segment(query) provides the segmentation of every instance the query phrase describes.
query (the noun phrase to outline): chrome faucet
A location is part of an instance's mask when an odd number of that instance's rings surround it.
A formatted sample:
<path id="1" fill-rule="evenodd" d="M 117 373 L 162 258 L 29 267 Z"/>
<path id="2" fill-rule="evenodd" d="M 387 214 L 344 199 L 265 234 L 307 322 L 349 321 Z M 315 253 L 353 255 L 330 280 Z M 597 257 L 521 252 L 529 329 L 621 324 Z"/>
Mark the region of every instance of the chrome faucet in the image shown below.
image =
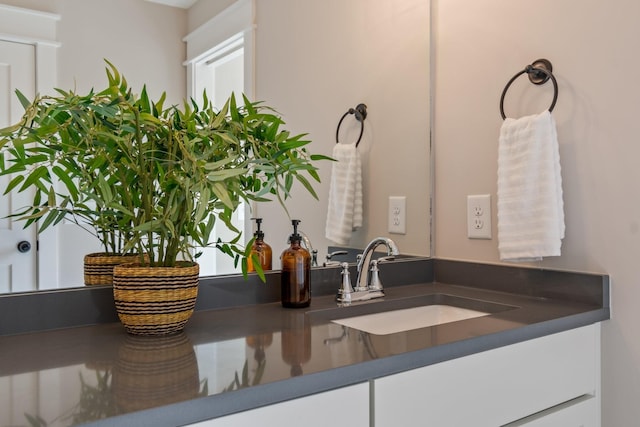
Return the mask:
<path id="1" fill-rule="evenodd" d="M 397 246 L 394 241 L 389 238 L 381 237 L 377 237 L 368 244 L 357 264 L 357 278 L 355 292 L 368 290 L 369 278 L 369 267 L 373 253 L 379 245 L 386 245 L 387 249 L 387 256 L 396 256 L 400 254 Z"/>
<path id="2" fill-rule="evenodd" d="M 318 251 L 314 249 L 308 236 L 302 232 L 299 232 L 300 235 L 302 239 L 302 243 L 305 248 L 307 249 L 311 256 L 312 257 L 311 262 L 311 267 L 318 266 L 317 256 L 318 252 Z"/>
<path id="3" fill-rule="evenodd" d="M 394 259 L 395 255 L 399 255 L 399 251 L 394 241 L 388 238 L 379 237 L 374 239 L 368 244 L 363 253 L 358 260 L 357 269 L 358 275 L 355 289 L 353 289 L 350 283 L 348 267 L 348 263 L 342 263 L 342 283 L 335 298 L 341 306 L 345 306 L 357 301 L 364 301 L 376 298 L 380 298 L 384 296 L 382 285 L 379 278 L 378 265 L 381 262 Z M 372 261 L 371 259 L 376 247 L 383 244 L 387 246 L 387 256 Z M 369 279 L 369 267 L 371 264 L 371 282 Z"/>

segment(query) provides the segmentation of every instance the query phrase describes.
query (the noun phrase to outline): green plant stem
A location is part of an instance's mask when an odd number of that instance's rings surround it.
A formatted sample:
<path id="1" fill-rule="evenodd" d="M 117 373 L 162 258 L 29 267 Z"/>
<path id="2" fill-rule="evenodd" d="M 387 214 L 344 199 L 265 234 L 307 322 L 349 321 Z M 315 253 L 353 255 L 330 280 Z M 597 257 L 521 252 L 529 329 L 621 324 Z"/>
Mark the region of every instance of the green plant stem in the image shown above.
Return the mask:
<path id="1" fill-rule="evenodd" d="M 135 140 L 138 146 L 139 153 L 138 154 L 141 176 L 139 177 L 143 185 L 147 187 L 143 189 L 142 200 L 142 208 L 145 222 L 153 220 L 152 211 L 152 207 L 153 181 L 148 178 L 151 171 L 147 170 L 148 166 L 146 159 L 147 154 L 142 151 L 144 150 L 140 119 L 140 113 L 138 109 L 135 105 L 132 108 L 135 119 Z M 153 265 L 155 261 L 155 255 L 152 250 L 148 255 L 151 265 Z M 147 239 L 151 242 L 153 238 L 153 234 L 150 230 L 147 234 Z M 153 140 L 151 140 L 152 147 L 150 148 L 152 157 L 154 151 Z"/>

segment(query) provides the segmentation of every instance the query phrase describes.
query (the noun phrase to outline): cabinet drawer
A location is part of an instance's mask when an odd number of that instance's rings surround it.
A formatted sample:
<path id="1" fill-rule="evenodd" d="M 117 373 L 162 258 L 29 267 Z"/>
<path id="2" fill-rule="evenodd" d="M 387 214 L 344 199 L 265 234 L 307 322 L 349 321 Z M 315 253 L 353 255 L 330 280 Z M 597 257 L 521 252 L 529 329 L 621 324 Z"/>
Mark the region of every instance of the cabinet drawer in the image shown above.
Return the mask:
<path id="1" fill-rule="evenodd" d="M 231 427 L 264 426 L 295 427 L 301 426 L 310 427 L 323 427 L 335 425 L 354 427 L 369 427 L 369 383 L 363 383 L 292 400 L 213 419 L 189 425 L 189 427 Z"/>
<path id="2" fill-rule="evenodd" d="M 502 427 L 556 427 L 560 426 L 565 427 L 600 427 L 600 419 L 599 400 L 589 394 L 582 397 L 542 412 Z"/>
<path id="3" fill-rule="evenodd" d="M 587 394 L 595 395 L 597 386 L 596 365 L 598 361 L 599 343 L 598 324 L 572 330 L 468 356 L 378 379 L 374 383 L 375 427 L 401 425 L 406 426 L 435 425 L 439 427 L 482 426 L 493 427 L 506 424 Z"/>

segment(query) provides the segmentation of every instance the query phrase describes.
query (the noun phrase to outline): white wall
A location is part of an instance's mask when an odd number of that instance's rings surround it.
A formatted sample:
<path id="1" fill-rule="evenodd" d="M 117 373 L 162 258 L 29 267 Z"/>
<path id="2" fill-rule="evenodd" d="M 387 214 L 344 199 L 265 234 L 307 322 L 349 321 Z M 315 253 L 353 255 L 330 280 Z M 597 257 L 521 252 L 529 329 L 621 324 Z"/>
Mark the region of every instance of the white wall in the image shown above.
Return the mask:
<path id="1" fill-rule="evenodd" d="M 544 267 L 609 273 L 612 279 L 613 319 L 603 325 L 603 426 L 612 427 L 637 425 L 640 418 L 640 338 L 637 326 L 640 322 L 640 289 L 637 265 L 640 252 L 640 145 L 638 138 L 640 131 L 640 89 L 634 72 L 640 64 L 638 54 L 640 3 L 622 0 L 600 1 L 541 0 L 535 3 L 509 0 L 489 0 L 478 2 L 463 0 L 434 0 L 435 72 L 435 257 L 498 263 L 496 231 L 491 241 L 467 240 L 465 224 L 466 194 L 492 193 L 494 225 L 496 200 L 497 140 L 501 120 L 498 109 L 499 97 L 507 81 L 527 64 L 540 57 L 551 59 L 559 86 L 559 98 L 554 114 L 558 124 L 567 232 L 563 244 L 561 257 L 546 259 L 537 265 Z M 530 86 L 526 89 L 509 91 L 507 98 L 512 116 L 542 111 L 551 98 L 550 89 Z"/>
<path id="2" fill-rule="evenodd" d="M 308 133 L 311 140 L 310 152 L 332 155 L 338 121 L 347 110 L 362 102 L 368 106 L 364 135 L 359 147 L 364 165 L 365 226 L 352 237 L 351 246 L 363 247 L 370 239 L 379 235 L 387 236 L 387 200 L 389 196 L 407 196 L 407 236 L 391 235 L 403 253 L 429 255 L 429 174 L 429 2 L 422 0 L 349 0 L 302 1 L 298 0 L 266 0 L 256 2 L 256 98 L 274 107 L 283 115 L 289 129 L 296 133 Z M 323 161 L 321 168 L 322 185 L 317 187 L 320 201 L 316 201 L 302 191 L 297 191 L 288 206 L 291 216 L 302 220 L 301 227 L 320 251 L 321 263 L 328 245 L 333 244 L 324 237 L 331 164 Z M 274 248 L 274 262 L 286 245 L 286 240 L 291 231 L 291 223 L 277 203 L 259 206 L 258 215 L 264 217 L 265 240 Z M 351 116 L 346 118 L 341 129 L 341 139 L 356 141 L 361 125 Z"/>

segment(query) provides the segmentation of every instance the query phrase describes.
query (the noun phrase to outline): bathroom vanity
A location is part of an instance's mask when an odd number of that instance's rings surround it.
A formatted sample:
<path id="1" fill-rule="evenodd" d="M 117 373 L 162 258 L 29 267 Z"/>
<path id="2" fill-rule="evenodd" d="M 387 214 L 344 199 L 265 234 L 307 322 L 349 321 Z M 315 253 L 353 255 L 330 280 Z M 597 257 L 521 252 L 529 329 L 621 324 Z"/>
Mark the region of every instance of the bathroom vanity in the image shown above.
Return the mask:
<path id="1" fill-rule="evenodd" d="M 595 324 L 571 330 L 375 379 L 367 382 L 194 424 L 199 427 L 237 427 L 261 423 L 268 419 L 274 425 L 292 427 L 300 425 L 300 417 L 309 417 L 304 425 L 315 426 L 337 425 L 354 426 L 419 426 L 430 425 L 446 427 L 467 426 L 544 427 L 570 426 L 593 427 L 600 426 L 599 345 L 599 326 Z"/>
<path id="2" fill-rule="evenodd" d="M 267 283 L 248 281 L 225 283 L 224 277 L 202 282 L 198 309 L 182 334 L 158 339 L 128 336 L 117 321 L 42 331 L 7 333 L 0 338 L 0 425 L 28 425 L 28 417 L 40 417 L 50 425 L 142 426 L 181 425 L 211 426 L 280 425 L 340 425 L 357 426 L 424 425 L 426 419 L 435 426 L 518 426 L 600 426 L 600 323 L 609 318 L 609 287 L 608 276 L 426 259 L 386 262 L 381 268 L 386 297 L 338 308 L 334 298 L 340 280 L 338 267 L 314 270 L 312 304 L 307 310 L 283 309 L 277 299 L 277 277 L 269 277 Z M 471 318 L 390 332 L 368 332 L 334 321 L 427 306 L 454 306 L 483 313 Z M 109 307 L 98 300 L 105 297 L 96 290 L 93 299 L 95 307 Z"/>

